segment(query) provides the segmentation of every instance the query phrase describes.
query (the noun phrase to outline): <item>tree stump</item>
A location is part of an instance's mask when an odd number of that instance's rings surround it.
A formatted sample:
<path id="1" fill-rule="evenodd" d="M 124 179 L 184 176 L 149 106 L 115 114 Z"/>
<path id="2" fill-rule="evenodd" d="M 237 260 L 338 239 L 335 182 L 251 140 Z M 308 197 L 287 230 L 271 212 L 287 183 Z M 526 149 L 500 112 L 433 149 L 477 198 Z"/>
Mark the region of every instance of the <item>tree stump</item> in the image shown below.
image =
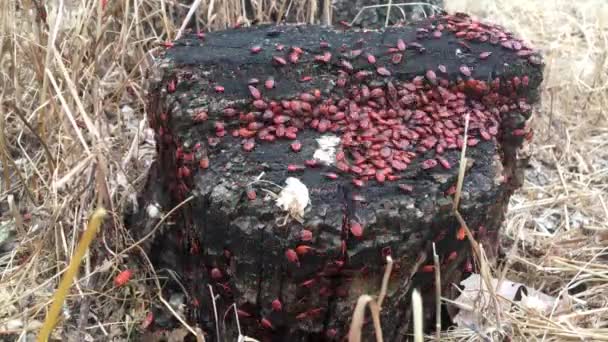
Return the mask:
<path id="1" fill-rule="evenodd" d="M 188 36 L 171 44 L 161 53 L 149 86 L 147 114 L 156 135 L 158 155 L 140 198 L 141 209 L 128 218 L 135 237 L 147 235 L 163 215 L 179 205 L 144 247 L 158 271 L 172 269 L 178 276 L 167 277 L 164 292 L 184 301 L 188 321 L 203 328 L 209 340 L 236 338 L 237 333 L 232 304 L 236 305 L 242 333 L 266 341 L 340 340 L 347 334 L 354 306 L 360 294 L 378 294 L 388 255 L 395 261 L 382 311 L 382 325 L 386 341 L 407 340 L 411 292 L 415 287 L 423 292 L 426 319 L 434 318 L 432 243 L 441 257 L 442 288 L 446 290 L 474 270 L 469 244 L 452 211 L 465 125 L 468 116 L 467 162 L 459 211 L 490 255 L 496 255 L 499 231 L 510 195 L 520 184 L 522 169 L 517 150 L 531 134 L 526 125 L 542 79 L 542 60 L 536 51 L 498 26 L 475 22 L 463 14 L 441 16 L 382 31 L 348 30 L 314 26 L 263 26 Z M 307 190 L 310 200 L 302 213 L 277 206 L 277 198 L 289 178 L 301 196 Z M 371 324 L 366 324 L 364 334 L 373 336 Z M 167 325 L 158 314 L 156 325 Z M 210 287 L 217 298 L 212 302 Z"/>

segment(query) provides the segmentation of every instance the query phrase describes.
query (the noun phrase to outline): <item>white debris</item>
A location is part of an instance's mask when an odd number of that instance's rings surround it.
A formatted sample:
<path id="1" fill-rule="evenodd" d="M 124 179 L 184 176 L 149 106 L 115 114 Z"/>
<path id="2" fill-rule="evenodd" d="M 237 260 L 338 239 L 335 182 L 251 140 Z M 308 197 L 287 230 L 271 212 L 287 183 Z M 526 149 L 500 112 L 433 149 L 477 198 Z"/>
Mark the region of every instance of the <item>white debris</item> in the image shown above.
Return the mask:
<path id="1" fill-rule="evenodd" d="M 23 326 L 23 322 L 19 319 L 15 319 L 7 321 L 5 325 L 7 330 L 14 330 L 21 329 Z"/>
<path id="2" fill-rule="evenodd" d="M 305 208 L 309 205 L 310 200 L 308 188 L 299 179 L 292 177 L 290 177 L 285 180 L 286 185 L 279 194 L 275 204 L 282 209 L 289 212 L 292 217 L 296 219 L 302 219 L 303 217 Z"/>
<path id="3" fill-rule="evenodd" d="M 461 327 L 472 327 L 481 332 L 487 332 L 495 327 L 490 323 L 483 321 L 481 317 L 487 316 L 486 311 L 494 312 L 493 302 L 485 282 L 481 278 L 479 274 L 473 274 L 459 284 L 465 287 L 455 302 L 459 304 L 460 310 L 458 314 L 453 318 L 454 323 Z M 560 300 L 519 283 L 504 279 L 499 285 L 497 279 L 491 277 L 491 285 L 495 290 L 498 300 L 499 310 L 502 312 L 508 312 L 516 298 L 517 294 L 521 290 L 525 289 L 527 293 L 523 292 L 519 302 L 521 306 L 527 309 L 534 310 L 540 314 L 547 315 L 555 308 L 557 312 L 565 310 L 568 302 L 564 299 Z"/>
<path id="4" fill-rule="evenodd" d="M 158 218 L 160 215 L 160 208 L 159 210 L 158 204 L 154 203 L 147 206 L 146 210 L 149 217 L 152 218 Z"/>
<path id="5" fill-rule="evenodd" d="M 330 135 L 326 135 L 316 139 L 319 147 L 313 154 L 313 158 L 327 165 L 331 165 L 335 163 L 336 148 L 340 143 L 340 139 L 338 136 Z"/>

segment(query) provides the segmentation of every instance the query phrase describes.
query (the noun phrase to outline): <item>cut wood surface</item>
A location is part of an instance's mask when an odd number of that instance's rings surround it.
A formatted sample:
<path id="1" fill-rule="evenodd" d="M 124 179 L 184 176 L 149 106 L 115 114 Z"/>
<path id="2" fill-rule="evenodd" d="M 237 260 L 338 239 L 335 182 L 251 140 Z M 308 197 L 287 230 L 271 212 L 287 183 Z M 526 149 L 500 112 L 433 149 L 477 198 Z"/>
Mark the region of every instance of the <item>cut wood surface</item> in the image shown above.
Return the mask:
<path id="1" fill-rule="evenodd" d="M 152 208 L 165 212 L 192 196 L 145 245 L 157 270 L 175 270 L 180 283 L 170 276 L 165 288 L 168 297 L 183 298 L 190 323 L 199 325 L 213 341 L 218 333 L 228 340 L 237 335 L 234 315 L 226 312 L 234 302 L 238 309 L 242 333 L 263 340 L 338 340 L 345 337 L 358 296 L 379 293 L 387 253 L 396 261 L 382 311 L 382 324 L 386 341 L 407 340 L 411 289 L 420 288 L 424 294 L 427 319 L 434 317 L 432 245 L 435 241 L 442 265 L 443 288 L 447 290 L 473 270 L 469 245 L 451 211 L 466 117 L 470 117 L 468 161 L 460 208 L 467 223 L 492 256 L 496 256 L 499 230 L 510 195 L 520 184 L 521 163 L 516 151 L 531 134 L 526 126 L 542 80 L 542 61 L 536 52 L 500 27 L 474 22 L 463 14 L 439 17 L 381 31 L 345 30 L 314 26 L 262 26 L 187 36 L 171 44 L 159 57 L 149 88 L 149 121 L 157 135 L 158 158 L 150 170 L 148 182 L 140 197 L 141 211 L 130 216 L 133 234 L 139 238 L 149 233 L 158 220 Z M 277 206 L 276 199 L 290 176 L 304 184 L 310 200 L 300 217 Z M 337 143 L 325 162 L 319 157 L 325 140 Z M 207 287 L 211 284 L 217 297 L 213 304 Z M 157 327 L 169 324 L 158 318 Z M 217 333 L 214 304 L 219 318 Z"/>

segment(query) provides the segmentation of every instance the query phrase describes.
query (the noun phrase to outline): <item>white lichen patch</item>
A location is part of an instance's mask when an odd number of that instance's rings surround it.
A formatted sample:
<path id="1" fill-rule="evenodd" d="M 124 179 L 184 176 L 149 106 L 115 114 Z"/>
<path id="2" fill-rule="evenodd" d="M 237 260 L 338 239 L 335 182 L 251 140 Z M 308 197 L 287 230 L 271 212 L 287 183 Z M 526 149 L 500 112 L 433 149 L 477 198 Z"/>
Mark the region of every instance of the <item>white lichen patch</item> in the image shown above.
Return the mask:
<path id="1" fill-rule="evenodd" d="M 288 212 L 290 216 L 297 220 L 302 220 L 305 208 L 309 205 L 310 201 L 308 188 L 298 178 L 290 177 L 285 180 L 286 185 L 279 194 L 276 200 L 276 205 L 282 209 Z"/>
<path id="2" fill-rule="evenodd" d="M 319 148 L 314 152 L 313 157 L 314 159 L 323 163 L 327 165 L 331 165 L 335 163 L 335 157 L 338 145 L 340 144 L 340 138 L 336 136 L 332 135 L 326 135 L 316 139 L 319 146 Z"/>
<path id="3" fill-rule="evenodd" d="M 160 209 L 157 203 L 152 203 L 154 204 L 149 204 L 146 209 L 146 211 L 149 217 L 152 218 L 156 218 L 160 217 L 161 211 L 160 213 Z"/>

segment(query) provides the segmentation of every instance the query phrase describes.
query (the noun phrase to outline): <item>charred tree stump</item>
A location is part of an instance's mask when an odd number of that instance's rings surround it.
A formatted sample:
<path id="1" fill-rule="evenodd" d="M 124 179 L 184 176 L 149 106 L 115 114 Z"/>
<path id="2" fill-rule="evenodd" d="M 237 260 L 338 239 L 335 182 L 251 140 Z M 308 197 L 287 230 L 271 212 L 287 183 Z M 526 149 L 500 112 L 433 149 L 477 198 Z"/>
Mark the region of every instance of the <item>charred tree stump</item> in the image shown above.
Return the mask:
<path id="1" fill-rule="evenodd" d="M 520 184 L 519 148 L 531 134 L 526 125 L 542 79 L 542 60 L 529 46 L 499 27 L 475 22 L 463 14 L 428 19 L 406 26 L 377 31 L 342 30 L 312 26 L 265 26 L 188 36 L 173 43 L 160 55 L 149 89 L 148 121 L 156 133 L 158 156 L 140 198 L 141 210 L 130 217 L 132 233 L 138 238 L 149 233 L 162 214 L 181 204 L 145 247 L 157 270 L 175 270 L 164 286 L 168 296 L 183 298 L 188 321 L 201 326 L 210 340 L 235 338 L 237 331 L 231 304 L 236 304 L 242 333 L 265 341 L 341 340 L 347 333 L 354 305 L 361 294 L 378 294 L 388 253 L 396 263 L 381 314 L 386 341 L 407 340 L 411 289 L 420 288 L 427 308 L 433 308 L 433 272 L 431 246 L 434 241 L 441 258 L 442 287 L 447 290 L 474 269 L 469 245 L 452 211 L 466 116 L 470 117 L 467 156 L 468 160 L 460 211 L 478 239 L 490 252 L 498 247 L 498 233 L 510 195 Z M 300 220 L 276 205 L 276 198 L 289 176 L 302 182 L 311 198 Z M 322 141 L 337 143 L 333 150 Z M 212 303 L 209 285 L 217 296 Z M 424 312 L 432 318 L 435 309 Z"/>

